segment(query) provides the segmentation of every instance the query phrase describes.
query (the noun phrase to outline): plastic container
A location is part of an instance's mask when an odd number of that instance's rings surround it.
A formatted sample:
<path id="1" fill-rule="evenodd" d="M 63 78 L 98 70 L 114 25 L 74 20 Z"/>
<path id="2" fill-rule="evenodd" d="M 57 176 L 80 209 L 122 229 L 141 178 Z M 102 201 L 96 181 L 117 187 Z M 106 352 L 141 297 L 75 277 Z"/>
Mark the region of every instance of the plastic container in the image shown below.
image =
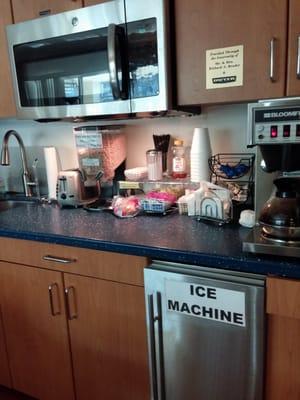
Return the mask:
<path id="1" fill-rule="evenodd" d="M 172 163 L 172 177 L 176 179 L 179 178 L 185 178 L 187 175 L 186 168 L 185 149 L 183 145 L 183 141 L 181 140 L 174 140 L 174 145 L 172 149 L 173 154 Z"/>
<path id="2" fill-rule="evenodd" d="M 73 131 L 75 138 L 79 167 L 84 173 L 87 181 L 86 184 L 93 184 L 100 170 L 103 172 L 102 182 L 111 181 L 114 177 L 116 168 L 126 159 L 126 138 L 121 125 L 112 125 L 110 126 L 86 126 L 74 127 Z"/>

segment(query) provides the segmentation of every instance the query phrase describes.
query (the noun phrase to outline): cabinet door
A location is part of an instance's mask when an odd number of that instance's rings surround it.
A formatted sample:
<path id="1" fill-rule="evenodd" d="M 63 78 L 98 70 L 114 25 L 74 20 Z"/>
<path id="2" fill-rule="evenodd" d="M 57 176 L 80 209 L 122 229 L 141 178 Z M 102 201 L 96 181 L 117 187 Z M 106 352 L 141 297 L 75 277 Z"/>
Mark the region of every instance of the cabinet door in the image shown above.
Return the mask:
<path id="1" fill-rule="evenodd" d="M 10 0 L 1 0 L 0 5 L 0 57 L 1 61 L 0 66 L 0 117 L 11 117 L 16 115 L 16 111 L 14 103 L 14 99 L 12 87 L 11 74 L 9 63 L 7 44 L 6 37 L 5 26 L 12 23 L 12 17 L 10 4 Z"/>
<path id="2" fill-rule="evenodd" d="M 44 270 L 25 266 L 0 262 L 0 284 L 3 320 L 6 335 L 8 355 L 12 376 L 13 388 L 41 400 L 74 400 L 73 385 L 68 338 L 67 321 L 64 308 L 62 285 L 62 273 Z"/>
<path id="3" fill-rule="evenodd" d="M 187 1 L 175 0 L 177 64 L 177 79 L 178 101 L 179 105 L 242 101 L 283 96 L 285 88 L 286 33 L 287 21 L 287 0 L 253 0 L 249 1 L 231 0 L 191 0 Z M 243 62 L 238 70 L 243 74 L 242 86 L 221 87 L 224 78 L 237 77 L 236 72 L 232 73 L 232 66 L 235 62 L 234 53 L 226 53 L 226 47 L 243 46 Z M 206 50 L 215 50 L 215 55 L 210 56 L 211 61 L 207 66 L 220 73 L 211 89 L 206 88 Z M 271 69 L 271 44 L 272 38 L 274 47 L 273 56 L 273 78 L 270 77 Z"/>
<path id="4" fill-rule="evenodd" d="M 27 20 L 33 19 L 45 15 L 54 14 L 75 9 L 82 7 L 82 0 L 12 0 L 12 5 L 14 20 L 15 23 L 21 22 Z"/>
<path id="5" fill-rule="evenodd" d="M 300 31 L 300 4 L 299 0 L 290 0 L 289 7 L 289 32 L 288 55 L 288 64 L 287 87 L 287 96 L 300 95 Z"/>
<path id="6" fill-rule="evenodd" d="M 100 395 L 104 400 L 150 400 L 149 388 L 147 360 L 146 331 L 144 297 L 144 289 L 140 287 L 91 278 L 81 277 L 65 273 L 65 285 L 68 292 L 69 318 L 69 324 L 76 392 L 77 400 L 98 399 Z"/>
<path id="7" fill-rule="evenodd" d="M 268 319 L 266 381 L 266 400 L 280 400 L 284 399 L 293 400 L 299 400 L 300 398 L 300 330 L 300 281 L 274 278 L 267 278 L 267 307 Z"/>
<path id="8" fill-rule="evenodd" d="M 1 305 L 1 293 L 0 295 L 0 385 L 6 386 L 7 387 L 11 387 L 11 380 L 10 376 L 8 360 L 6 347 L 5 336 L 3 326 L 2 316 Z"/>

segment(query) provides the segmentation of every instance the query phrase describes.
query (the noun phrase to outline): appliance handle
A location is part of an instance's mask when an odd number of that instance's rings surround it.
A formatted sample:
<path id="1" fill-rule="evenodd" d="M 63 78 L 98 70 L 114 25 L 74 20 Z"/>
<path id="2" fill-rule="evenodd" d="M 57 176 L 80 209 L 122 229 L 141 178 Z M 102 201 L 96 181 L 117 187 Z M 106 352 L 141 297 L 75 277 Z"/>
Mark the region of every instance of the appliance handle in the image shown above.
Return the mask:
<path id="1" fill-rule="evenodd" d="M 165 388 L 165 384 L 164 363 L 163 342 L 163 330 L 162 309 L 162 304 L 161 293 L 157 291 L 156 295 L 157 307 L 157 312 L 158 334 L 158 349 L 159 361 L 160 381 L 159 379 L 160 385 L 160 400 L 164 400 L 166 399 Z"/>
<path id="2" fill-rule="evenodd" d="M 250 368 L 248 376 L 248 394 L 247 398 L 252 399 L 256 398 L 260 390 L 259 374 L 260 364 L 259 359 L 261 354 L 264 353 L 264 348 L 263 350 L 265 340 L 264 339 L 260 345 L 260 336 L 262 331 L 265 335 L 265 320 L 266 319 L 262 318 L 262 325 L 258 327 L 253 324 L 251 326 L 250 334 L 251 336 L 250 341 L 251 349 Z M 251 305 L 251 320 L 255 322 L 255 317 L 258 321 L 259 310 L 263 310 L 265 302 L 264 293 L 265 288 L 256 288 L 255 294 L 251 298 L 251 302 L 248 303 Z M 263 294 L 261 297 L 261 292 Z"/>
<path id="3" fill-rule="evenodd" d="M 153 294 L 147 296 L 148 298 L 148 305 L 149 325 L 150 347 L 151 372 L 152 378 L 153 396 L 153 400 L 158 400 L 158 389 L 157 376 L 158 378 L 157 371 L 156 347 L 155 336 L 155 323 L 156 319 L 154 316 L 154 305 Z"/>
<path id="4" fill-rule="evenodd" d="M 297 79 L 300 79 L 300 34 L 297 39 L 297 69 L 296 71 Z"/>
<path id="5" fill-rule="evenodd" d="M 108 55 L 108 67 L 111 85 L 113 96 L 115 100 L 124 100 L 128 98 L 128 72 L 127 74 L 128 68 L 125 34 L 124 29 L 114 24 L 109 24 L 108 29 L 107 43 Z M 121 88 L 118 73 L 118 57 L 117 59 L 118 49 L 117 44 L 119 41 L 120 55 L 120 62 L 122 78 L 122 86 Z"/>

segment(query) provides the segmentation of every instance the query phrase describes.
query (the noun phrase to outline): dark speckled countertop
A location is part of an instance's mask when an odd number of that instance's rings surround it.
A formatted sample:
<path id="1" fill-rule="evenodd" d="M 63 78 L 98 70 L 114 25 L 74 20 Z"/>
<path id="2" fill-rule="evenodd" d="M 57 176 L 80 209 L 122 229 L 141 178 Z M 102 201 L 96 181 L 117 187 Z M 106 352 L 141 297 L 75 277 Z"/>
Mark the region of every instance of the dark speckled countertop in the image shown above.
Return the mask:
<path id="1" fill-rule="evenodd" d="M 0 236 L 54 243 L 65 245 L 145 256 L 155 259 L 251 272 L 300 278 L 300 260 L 289 258 L 251 255 L 242 252 L 242 243 L 249 233 L 249 229 L 241 227 L 228 225 L 224 227 L 217 227 L 198 222 L 189 217 L 176 214 L 164 216 L 139 216 L 134 218 L 120 219 L 107 212 L 88 212 L 82 209 L 60 208 L 54 205 L 39 205 L 35 203 L 11 203 L 11 207 L 0 204 Z"/>

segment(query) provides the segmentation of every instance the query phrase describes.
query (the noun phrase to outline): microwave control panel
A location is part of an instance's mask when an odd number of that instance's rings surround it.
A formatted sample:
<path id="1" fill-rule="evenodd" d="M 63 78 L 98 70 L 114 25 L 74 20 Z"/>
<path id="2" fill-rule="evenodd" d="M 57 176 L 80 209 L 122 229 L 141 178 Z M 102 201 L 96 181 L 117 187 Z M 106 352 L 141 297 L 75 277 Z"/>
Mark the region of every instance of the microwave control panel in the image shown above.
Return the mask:
<path id="1" fill-rule="evenodd" d="M 259 105 L 256 107 L 250 105 L 248 109 L 248 132 L 249 144 L 253 145 L 268 144 L 285 144 L 300 143 L 300 106 L 270 106 L 270 107 Z"/>

